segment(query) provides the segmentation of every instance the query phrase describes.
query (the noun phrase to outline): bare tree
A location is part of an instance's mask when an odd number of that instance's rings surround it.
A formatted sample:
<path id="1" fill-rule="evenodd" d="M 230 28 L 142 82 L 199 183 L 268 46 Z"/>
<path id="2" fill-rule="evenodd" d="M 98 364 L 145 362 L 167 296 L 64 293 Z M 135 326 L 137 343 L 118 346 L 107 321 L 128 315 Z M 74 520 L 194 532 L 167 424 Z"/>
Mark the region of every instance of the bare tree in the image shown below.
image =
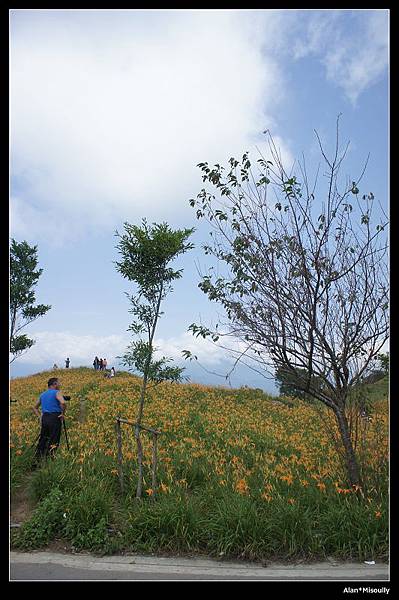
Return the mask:
<path id="1" fill-rule="evenodd" d="M 311 187 L 304 159 L 296 165 L 297 174 L 287 174 L 272 138 L 269 133 L 270 161 L 260 153 L 255 167 L 245 152 L 241 161 L 231 158 L 227 170 L 218 164 L 211 168 L 206 162 L 199 164 L 205 182 L 209 182 L 217 191 L 217 197 L 204 189 L 189 203 L 197 209 L 197 219 L 205 218 L 211 226 L 211 243 L 204 246 L 205 253 L 215 257 L 224 274 L 209 272 L 203 276 L 199 286 L 209 298 L 224 306 L 227 319 L 223 327 L 210 329 L 202 325 L 191 324 L 190 329 L 194 335 L 223 340 L 223 336 L 234 336 L 240 343 L 237 360 L 246 361 L 265 375 L 277 369 L 290 375 L 297 388 L 324 404 L 334 413 L 343 446 L 349 484 L 361 487 L 360 471 L 348 424 L 347 411 L 350 393 L 373 367 L 376 359 L 388 338 L 388 287 L 386 227 L 388 220 L 380 202 L 375 199 L 373 193 L 361 194 L 359 188 L 367 163 L 356 181 L 342 180 L 341 169 L 349 144 L 340 150 L 338 116 L 335 149 L 332 157 L 328 157 L 316 132 L 326 173 L 324 186 L 320 186 L 319 168 Z"/>

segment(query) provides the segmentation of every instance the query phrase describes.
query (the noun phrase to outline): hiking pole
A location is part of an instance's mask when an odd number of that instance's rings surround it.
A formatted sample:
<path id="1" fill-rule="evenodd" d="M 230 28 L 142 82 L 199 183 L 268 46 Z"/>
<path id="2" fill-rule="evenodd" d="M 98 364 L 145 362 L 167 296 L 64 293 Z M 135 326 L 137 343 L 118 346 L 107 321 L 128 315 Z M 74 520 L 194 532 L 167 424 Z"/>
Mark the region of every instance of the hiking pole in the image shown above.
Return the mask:
<path id="1" fill-rule="evenodd" d="M 42 426 L 42 417 L 39 417 L 40 427 L 39 432 L 36 438 L 30 447 L 32 448 L 38 441 L 41 435 L 42 431 L 41 424 Z"/>
<path id="2" fill-rule="evenodd" d="M 41 433 L 40 431 L 39 433 L 32 444 L 31 444 L 30 448 L 33 448 L 34 444 L 35 446 L 38 441 L 40 437 Z"/>
<path id="3" fill-rule="evenodd" d="M 68 438 L 66 425 L 65 420 L 65 418 L 61 419 L 63 420 L 63 424 L 65 436 L 67 447 L 68 451 L 70 449 L 69 447 L 69 443 Z"/>

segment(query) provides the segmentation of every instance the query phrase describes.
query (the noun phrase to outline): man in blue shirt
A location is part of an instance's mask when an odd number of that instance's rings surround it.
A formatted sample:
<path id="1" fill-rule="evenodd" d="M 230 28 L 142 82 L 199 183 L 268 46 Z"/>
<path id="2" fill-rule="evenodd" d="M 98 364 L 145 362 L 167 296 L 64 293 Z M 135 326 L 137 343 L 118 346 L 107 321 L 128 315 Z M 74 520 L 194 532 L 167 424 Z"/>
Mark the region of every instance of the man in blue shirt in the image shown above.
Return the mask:
<path id="1" fill-rule="evenodd" d="M 42 393 L 36 403 L 33 410 L 38 417 L 41 418 L 41 430 L 38 445 L 36 451 L 36 458 L 41 458 L 49 455 L 53 456 L 55 451 L 59 445 L 61 432 L 62 421 L 66 407 L 66 403 L 60 392 L 60 383 L 58 378 L 50 378 L 48 381 L 48 390 Z M 41 405 L 42 416 L 38 410 Z"/>

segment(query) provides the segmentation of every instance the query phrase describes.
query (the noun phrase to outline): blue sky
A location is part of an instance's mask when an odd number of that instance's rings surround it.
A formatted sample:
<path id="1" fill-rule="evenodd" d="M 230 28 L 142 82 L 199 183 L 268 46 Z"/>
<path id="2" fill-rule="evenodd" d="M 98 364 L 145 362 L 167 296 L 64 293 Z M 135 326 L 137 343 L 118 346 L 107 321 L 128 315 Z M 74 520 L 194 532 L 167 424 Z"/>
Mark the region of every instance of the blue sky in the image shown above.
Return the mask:
<path id="1" fill-rule="evenodd" d="M 113 261 L 117 260 L 115 229 L 122 231 L 123 222 L 166 221 L 173 227 L 197 227 L 193 240 L 197 248 L 178 261 L 185 273 L 164 305 L 165 315 L 158 328 L 156 342 L 163 352 L 181 361 L 181 349 L 193 349 L 205 369 L 223 374 L 229 369 L 229 357 L 219 348 L 195 339 L 186 332 L 191 322 L 215 322 L 218 310 L 198 288 L 198 263 L 204 269 L 208 263 L 200 248 L 208 236 L 207 225 L 197 222 L 187 200 L 199 192 L 203 184 L 196 164 L 204 160 L 221 163 L 247 150 L 255 154 L 255 146 L 267 147 L 263 131 L 269 128 L 288 166 L 304 153 L 310 169 L 316 168 L 320 158 L 313 129 L 317 130 L 328 148 L 334 143 L 336 117 L 341 112 L 341 140 L 351 142 L 344 174 L 358 176 L 368 154 L 372 154 L 362 186 L 388 205 L 388 9 L 379 10 L 81 10 L 10 10 L 11 60 L 11 106 L 10 237 L 38 245 L 39 262 L 44 271 L 37 287 L 37 301 L 53 305 L 50 311 L 26 330 L 37 340 L 35 346 L 11 365 L 11 376 L 24 375 L 46 369 L 70 356 L 72 366 L 91 364 L 95 353 L 114 365 L 129 341 L 128 284 L 116 271 Z M 275 391 L 273 383 L 240 366 L 230 380 L 233 386 L 247 385 Z M 193 381 L 226 384 L 224 378 L 209 374 L 198 365 L 190 364 L 186 371 Z"/>

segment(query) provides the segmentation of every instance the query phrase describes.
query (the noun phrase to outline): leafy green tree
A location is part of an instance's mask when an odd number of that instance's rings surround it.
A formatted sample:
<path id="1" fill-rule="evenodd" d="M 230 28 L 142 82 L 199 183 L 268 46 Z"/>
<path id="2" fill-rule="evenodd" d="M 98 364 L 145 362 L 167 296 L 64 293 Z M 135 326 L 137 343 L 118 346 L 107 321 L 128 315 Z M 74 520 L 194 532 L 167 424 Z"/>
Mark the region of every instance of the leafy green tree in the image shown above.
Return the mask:
<path id="1" fill-rule="evenodd" d="M 297 372 L 293 372 L 292 370 L 284 368 L 283 366 L 279 366 L 276 370 L 275 379 L 279 387 L 280 395 L 292 396 L 303 400 L 308 401 L 313 399 L 311 395 L 302 389 L 302 382 L 308 380 L 308 373 L 306 369 L 297 369 Z M 319 387 L 321 391 L 323 387 L 321 379 L 317 378 L 313 374 L 312 379 L 312 386 L 316 388 Z"/>
<path id="2" fill-rule="evenodd" d="M 377 382 L 384 378 L 388 375 L 389 371 L 389 353 L 382 353 L 378 354 L 375 360 L 375 367 L 370 370 L 363 378 L 362 383 L 368 384 L 372 384 Z"/>
<path id="3" fill-rule="evenodd" d="M 38 262 L 37 251 L 37 246 L 31 247 L 26 241 L 18 242 L 12 238 L 10 252 L 10 352 L 13 356 L 11 363 L 17 358 L 34 345 L 35 341 L 24 334 L 19 333 L 22 329 L 46 313 L 51 307 L 50 305 L 38 304 L 35 307 L 35 293 L 34 289 L 44 269 L 37 269 Z"/>
<path id="4" fill-rule="evenodd" d="M 390 364 L 389 352 L 385 353 L 382 353 L 378 355 L 379 366 L 382 372 L 386 375 L 389 373 L 389 362 Z"/>
<path id="5" fill-rule="evenodd" d="M 140 427 L 142 422 L 147 386 L 149 382 L 157 384 L 163 381 L 181 381 L 183 369 L 170 364 L 172 359 L 164 357 L 155 360 L 154 336 L 159 319 L 163 314 L 161 310 L 162 301 L 172 290 L 172 282 L 182 277 L 182 270 L 174 270 L 170 265 L 179 255 L 193 248 L 193 244 L 186 242 L 195 229 L 171 230 L 167 223 L 148 225 L 144 218 L 141 226 L 124 223 L 124 234 L 115 233 L 120 240 L 117 246 L 122 258 L 116 265 L 117 270 L 127 279 L 135 284 L 137 289 L 137 295 L 127 295 L 131 304 L 130 312 L 135 318 L 129 329 L 134 335 L 145 335 L 144 339 L 132 341 L 122 358 L 122 362 L 131 370 L 142 375 L 142 383 L 135 432 L 138 448 L 139 476 L 136 496 L 140 499 L 142 491 L 142 455 L 140 437 Z"/>
<path id="6" fill-rule="evenodd" d="M 389 351 L 384 354 L 378 354 L 375 358 L 374 364 L 375 364 L 374 368 L 373 368 L 364 375 L 362 382 L 364 384 L 376 383 L 388 375 L 389 371 Z"/>

